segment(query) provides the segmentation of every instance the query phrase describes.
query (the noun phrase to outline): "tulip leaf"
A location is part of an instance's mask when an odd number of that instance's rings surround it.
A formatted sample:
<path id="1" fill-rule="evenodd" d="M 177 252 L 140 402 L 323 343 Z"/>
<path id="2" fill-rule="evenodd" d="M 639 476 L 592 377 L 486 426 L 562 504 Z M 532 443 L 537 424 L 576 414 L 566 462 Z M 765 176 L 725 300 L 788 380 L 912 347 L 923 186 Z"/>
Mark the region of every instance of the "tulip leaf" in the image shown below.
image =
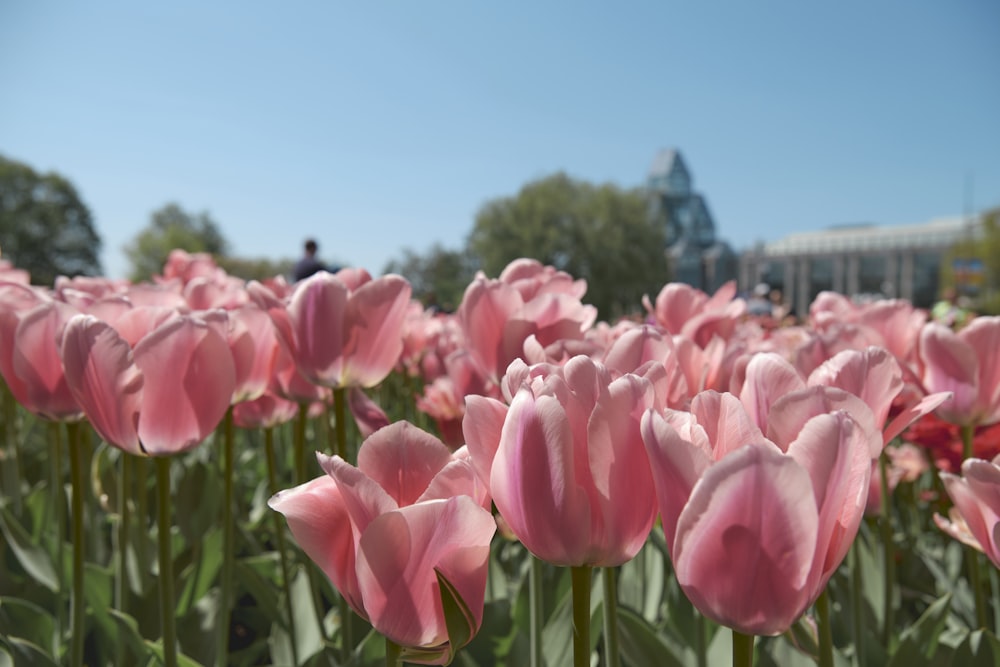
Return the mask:
<path id="1" fill-rule="evenodd" d="M 907 667 L 914 664 L 923 664 L 933 656 L 937 648 L 939 639 L 949 614 L 952 595 L 949 593 L 937 600 L 928 607 L 916 622 L 907 628 L 900 637 L 900 642 L 887 667 Z"/>
<path id="2" fill-rule="evenodd" d="M 449 656 L 448 663 L 452 660 L 459 649 L 469 643 L 475 634 L 477 627 L 475 616 L 454 586 L 441 571 L 435 568 L 449 641 Z"/>
<path id="3" fill-rule="evenodd" d="M 8 637 L 4 638 L 0 638 L 0 641 L 5 641 L 13 659 L 13 663 L 19 667 L 59 667 L 59 663 L 43 651 L 40 647 L 33 643 L 25 640 L 14 637 Z"/>
<path id="4" fill-rule="evenodd" d="M 693 652 L 670 645 L 644 617 L 621 605 L 618 609 L 619 636 L 621 653 L 625 663 L 632 665 L 660 665 L 664 667 L 683 667 L 694 662 L 695 657 Z"/>
<path id="5" fill-rule="evenodd" d="M 993 634 L 986 630 L 980 629 L 969 633 L 953 655 L 951 663 L 952 667 L 1000 667 L 1000 642 Z"/>
<path id="6" fill-rule="evenodd" d="M 145 641 L 139 632 L 137 620 L 117 609 L 109 609 L 109 615 L 114 621 L 118 630 L 117 634 L 118 642 L 124 644 L 128 649 L 131 655 L 137 659 L 136 664 L 143 660 L 148 660 L 151 652 L 146 645 Z"/>
<path id="7" fill-rule="evenodd" d="M 10 597 L 0 597 L 0 636 L 10 636 L 19 637 L 40 646 L 50 645 L 55 635 L 55 620 L 50 613 L 39 606 L 29 601 Z"/>
<path id="8" fill-rule="evenodd" d="M 208 532 L 202 540 L 197 541 L 193 549 L 196 560 L 181 573 L 181 592 L 178 598 L 177 614 L 182 616 L 188 612 L 192 606 L 206 594 L 215 582 L 223 561 L 222 538 L 222 531 L 217 528 Z"/>
<path id="9" fill-rule="evenodd" d="M 37 582 L 54 592 L 59 590 L 59 579 L 54 565 L 48 553 L 38 544 L 32 541 L 30 535 L 8 511 L 3 507 L 0 511 L 0 531 L 24 570 Z"/>
<path id="10" fill-rule="evenodd" d="M 162 665 L 164 661 L 163 648 L 162 642 L 158 640 L 159 641 L 154 642 L 147 639 L 145 643 Z M 182 653 L 177 653 L 177 665 L 180 667 L 202 667 L 202 665 L 194 660 L 186 656 Z"/>
<path id="11" fill-rule="evenodd" d="M 0 667 L 14 667 L 13 658 L 6 648 L 0 645 Z"/>

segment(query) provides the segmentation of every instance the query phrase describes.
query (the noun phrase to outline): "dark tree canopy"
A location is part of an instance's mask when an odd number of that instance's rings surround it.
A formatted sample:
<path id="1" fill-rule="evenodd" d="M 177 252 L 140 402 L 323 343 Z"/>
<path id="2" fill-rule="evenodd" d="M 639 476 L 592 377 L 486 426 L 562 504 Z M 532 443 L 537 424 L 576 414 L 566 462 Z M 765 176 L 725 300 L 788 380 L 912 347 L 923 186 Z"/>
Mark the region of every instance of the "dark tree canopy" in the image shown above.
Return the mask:
<path id="1" fill-rule="evenodd" d="M 402 259 L 390 261 L 384 269 L 384 273 L 397 273 L 407 278 L 413 288 L 413 296 L 423 302 L 425 306 L 436 306 L 447 312 L 455 310 L 461 301 L 465 289 L 474 277 L 475 269 L 471 259 L 466 252 L 447 249 L 435 243 L 426 253 L 421 255 L 409 249 L 405 250 Z"/>
<path id="2" fill-rule="evenodd" d="M 191 252 L 208 252 L 218 259 L 228 255 L 229 246 L 218 225 L 207 212 L 195 213 L 186 212 L 177 203 L 170 203 L 152 213 L 150 224 L 123 248 L 131 264 L 130 279 L 134 281 L 146 280 L 160 272 L 171 250 L 181 249 Z"/>
<path id="3" fill-rule="evenodd" d="M 499 198 L 486 203 L 478 213 L 468 243 L 470 253 L 478 259 L 487 275 L 495 276 L 511 261 L 519 257 L 535 258 L 587 281 L 588 289 L 583 301 L 597 306 L 602 318 L 609 319 L 639 311 L 643 293 L 655 294 L 668 279 L 665 255 L 665 229 L 649 221 L 645 196 L 640 189 L 625 190 L 610 184 L 594 185 L 560 173 L 526 184 L 516 196 Z"/>
<path id="4" fill-rule="evenodd" d="M 0 156 L 0 253 L 17 267 L 29 271 L 33 284 L 52 285 L 56 276 L 99 275 L 102 271 L 99 256 L 101 240 L 93 224 L 91 213 L 69 181 L 57 173 L 38 174 L 29 166 Z"/>

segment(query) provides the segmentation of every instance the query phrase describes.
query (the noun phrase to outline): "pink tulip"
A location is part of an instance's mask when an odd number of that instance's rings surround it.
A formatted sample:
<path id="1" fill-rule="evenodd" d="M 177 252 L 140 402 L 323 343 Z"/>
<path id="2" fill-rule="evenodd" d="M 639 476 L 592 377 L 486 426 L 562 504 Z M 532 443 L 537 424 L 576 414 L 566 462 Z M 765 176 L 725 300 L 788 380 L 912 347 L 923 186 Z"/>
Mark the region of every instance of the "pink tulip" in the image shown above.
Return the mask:
<path id="1" fill-rule="evenodd" d="M 449 646 L 436 572 L 440 572 L 454 587 L 474 617 L 475 631 L 482 621 L 490 542 L 497 526 L 484 506 L 490 502 L 463 453 L 453 455 L 438 439 L 403 421 L 377 431 L 360 447 L 357 469 L 338 457 L 316 456 L 327 475 L 273 496 L 268 505 L 285 515 L 294 537 L 309 557 L 320 566 L 353 609 L 384 635 L 400 646 L 426 650 L 419 661 L 429 664 L 444 664 Z"/>
<path id="2" fill-rule="evenodd" d="M 966 459 L 962 465 L 962 477 L 943 472 L 939 473 L 954 504 L 951 522 L 936 515 L 935 520 L 939 527 L 953 537 L 985 553 L 996 567 L 1000 568 L 1000 457 L 996 457 L 992 462 L 974 458 Z"/>
<path id="3" fill-rule="evenodd" d="M 62 345 L 62 358 L 70 390 L 97 431 L 108 442 L 134 454 L 169 455 L 191 448 L 206 438 L 216 427 L 225 415 L 235 388 L 235 374 L 232 356 L 224 337 L 203 321 L 189 316 L 178 316 L 169 320 L 141 339 L 133 349 L 110 325 L 91 316 L 77 315 L 67 324 Z"/>
<path id="4" fill-rule="evenodd" d="M 928 323 L 920 333 L 919 354 L 923 366 L 922 381 L 927 392 L 953 392 L 953 399 L 938 408 L 937 413 L 943 420 L 964 426 L 992 424 L 1000 420 L 1000 364 L 996 363 L 995 357 L 1000 345 L 1000 317 L 978 317 L 957 333 L 936 322 Z"/>
<path id="5" fill-rule="evenodd" d="M 58 421 L 74 421 L 82 418 L 82 411 L 67 385 L 59 353 L 60 344 L 66 324 L 78 311 L 69 305 L 53 300 L 26 286 L 7 284 L 0 287 L 0 371 L 16 400 L 28 410 L 47 419 Z"/>
<path id="6" fill-rule="evenodd" d="M 410 286 L 401 276 L 387 275 L 374 280 L 365 280 L 366 272 L 344 270 L 335 276 L 322 271 L 297 284 L 286 306 L 259 285 L 249 287 L 251 297 L 271 316 L 280 339 L 302 375 L 313 383 L 327 387 L 374 387 L 389 374 L 399 359 L 403 347 L 402 332 L 411 292 Z"/>
<path id="7" fill-rule="evenodd" d="M 540 265 L 535 260 L 518 260 L 511 264 L 499 280 L 491 280 L 481 274 L 467 287 L 457 313 L 469 351 L 481 372 L 489 380 L 497 382 L 512 361 L 523 357 L 525 343 L 533 335 L 539 345 L 544 348 L 566 339 L 579 340 L 596 319 L 596 308 L 580 303 L 581 288 L 586 285 L 570 281 L 568 275 Z"/>
<path id="8" fill-rule="evenodd" d="M 560 565 L 616 566 L 632 558 L 647 539 L 655 514 L 655 494 L 639 430 L 641 415 L 654 399 L 650 382 L 631 374 L 613 380 L 607 368 L 582 355 L 560 367 L 512 362 L 503 381 L 504 396 L 510 400 L 510 407 L 492 398 L 468 396 L 463 431 L 479 477 L 487 483 L 499 513 L 528 549 L 543 560 Z"/>
<path id="9" fill-rule="evenodd" d="M 255 399 L 238 403 L 233 406 L 233 414 L 234 424 L 240 428 L 270 428 L 288 422 L 295 418 L 299 411 L 299 404 L 282 398 L 270 393 L 265 393 Z"/>
<path id="10" fill-rule="evenodd" d="M 655 306 L 644 296 L 643 302 L 648 312 L 655 318 L 656 322 L 672 335 L 682 334 L 704 348 L 714 336 L 727 341 L 732 335 L 738 322 L 746 312 L 745 300 L 735 298 L 737 286 L 734 280 L 723 285 L 710 297 L 700 290 L 682 283 L 669 283 L 662 288 L 656 299 Z"/>
<path id="11" fill-rule="evenodd" d="M 649 411 L 642 420 L 642 431 L 653 472 L 664 530 L 679 584 L 696 607 L 709 618 L 748 635 L 774 635 L 785 631 L 817 598 L 845 555 L 856 533 L 864 511 L 871 459 L 869 442 L 873 437 L 845 411 L 813 415 L 785 447 L 764 437 L 735 395 L 704 392 L 693 399 L 691 413 Z"/>

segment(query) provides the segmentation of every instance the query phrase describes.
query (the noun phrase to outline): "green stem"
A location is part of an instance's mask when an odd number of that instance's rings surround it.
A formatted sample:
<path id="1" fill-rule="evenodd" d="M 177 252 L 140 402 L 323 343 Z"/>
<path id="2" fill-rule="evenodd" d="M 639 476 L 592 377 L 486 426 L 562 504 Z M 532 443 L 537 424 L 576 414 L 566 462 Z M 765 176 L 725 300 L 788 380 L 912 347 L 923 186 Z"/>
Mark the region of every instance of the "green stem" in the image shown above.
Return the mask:
<path id="1" fill-rule="evenodd" d="M 347 410 L 346 406 L 347 402 L 346 391 L 345 387 L 338 387 L 333 389 L 333 398 L 335 418 L 336 440 L 334 444 L 333 451 L 339 456 L 346 461 L 351 462 L 347 455 L 346 414 Z"/>
<path id="2" fill-rule="evenodd" d="M 574 667 L 590 667 L 590 611 L 591 567 L 585 565 L 571 567 L 573 615 L 573 633 Z"/>
<path id="3" fill-rule="evenodd" d="M 84 525 L 84 491 L 86 484 L 86 469 L 85 452 L 80 441 L 80 423 L 67 423 L 68 447 L 70 451 L 70 458 L 72 489 L 72 531 L 73 559 L 72 570 L 73 578 L 70 665 L 82 665 L 85 635 L 84 563 L 85 538 Z"/>
<path id="4" fill-rule="evenodd" d="M 160 607 L 164 663 L 166 667 L 177 667 L 177 657 L 174 589 L 171 532 L 171 511 L 170 467 L 172 461 L 170 457 L 156 457 L 155 461 L 158 496 L 158 535 L 159 557 L 158 563 L 160 587 Z"/>
<path id="5" fill-rule="evenodd" d="M 851 573 L 851 596 L 854 651 L 858 667 L 866 667 L 866 653 L 864 649 L 864 630 L 862 613 L 864 609 L 863 586 L 859 549 L 859 535 L 852 544 L 848 553 L 848 567 Z"/>
<path id="6" fill-rule="evenodd" d="M 819 663 L 820 667 L 834 667 L 832 632 L 830 614 L 830 607 L 828 591 L 825 587 L 815 604 L 817 615 L 818 634 L 819 646 Z"/>
<path id="7" fill-rule="evenodd" d="M 385 639 L 385 663 L 386 667 L 397 667 L 403 664 L 402 662 L 401 655 L 402 651 L 400 646 L 387 637 Z"/>
<path id="8" fill-rule="evenodd" d="M 733 630 L 732 637 L 733 667 L 752 667 L 753 661 L 754 635 L 746 635 Z"/>
<path id="9" fill-rule="evenodd" d="M 346 388 L 337 386 L 333 391 L 333 395 L 336 441 L 334 448 L 335 453 L 345 461 L 349 461 L 347 450 L 347 403 Z M 351 623 L 352 611 L 344 598 L 342 594 L 337 601 L 340 615 L 341 641 L 341 653 L 342 661 L 346 663 L 353 648 L 353 639 L 351 629 Z"/>
<path id="10" fill-rule="evenodd" d="M 223 563 L 221 573 L 221 595 L 219 616 L 217 620 L 216 663 L 220 667 L 225 667 L 228 663 L 228 647 L 233 589 L 234 545 L 235 541 L 233 507 L 235 466 L 234 465 L 234 440 L 232 407 L 226 413 L 223 424 L 223 543 Z"/>
<path id="11" fill-rule="evenodd" d="M 139 526 L 139 538 L 136 545 L 136 556 L 140 574 L 140 592 L 145 595 L 147 578 L 149 572 L 148 565 L 150 561 L 147 548 L 147 543 L 150 538 L 149 529 L 150 513 L 149 509 L 148 478 L 150 461 L 144 456 L 137 456 L 134 461 L 134 472 L 133 481 L 135 485 L 136 513 Z"/>
<path id="12" fill-rule="evenodd" d="M 49 467 L 50 475 L 49 483 L 52 496 L 49 505 L 54 516 L 49 517 L 47 512 L 42 525 L 51 525 L 50 521 L 55 524 L 58 598 L 59 602 L 56 615 L 56 633 L 57 641 L 61 643 L 66 624 L 65 613 L 65 599 L 66 585 L 63 566 L 64 562 L 65 524 L 65 498 L 63 480 L 62 463 L 61 430 L 57 422 L 49 422 L 49 456 L 51 463 Z"/>
<path id="13" fill-rule="evenodd" d="M 605 654 L 605 667 L 620 667 L 620 656 L 617 615 L 617 570 L 612 567 L 604 567 L 602 573 L 604 601 L 603 627 Z"/>
<path id="14" fill-rule="evenodd" d="M 306 425 L 308 418 L 308 404 L 304 403 L 300 403 L 298 416 L 295 422 L 294 435 L 295 469 L 295 483 L 299 485 L 307 482 L 307 472 L 305 438 Z"/>
<path id="15" fill-rule="evenodd" d="M 543 623 L 542 572 L 542 561 L 533 555 L 528 554 L 530 565 L 528 584 L 529 588 L 529 631 L 530 667 L 543 667 L 542 658 L 542 627 Z"/>
<path id="16" fill-rule="evenodd" d="M 131 520 L 129 498 L 132 488 L 132 474 L 134 457 L 122 451 L 119 456 L 121 469 L 119 483 L 119 524 L 117 550 L 118 559 L 116 577 L 116 608 L 123 613 L 128 613 L 129 584 L 128 579 L 128 569 L 129 531 Z M 118 665 L 125 664 L 125 642 L 117 642 Z"/>
<path id="17" fill-rule="evenodd" d="M 884 616 L 883 637 L 883 645 L 888 649 L 893 645 L 894 611 L 895 555 L 887 465 L 887 455 L 883 452 L 878 458 L 881 489 L 881 515 L 879 519 L 880 530 L 883 543 L 884 591 L 883 604 Z"/>
<path id="18" fill-rule="evenodd" d="M 15 514 L 20 515 L 22 506 L 20 446 L 18 435 L 16 431 L 16 401 L 4 382 L 0 378 L 0 394 L 2 394 L 3 426 L 3 442 L 8 446 L 10 453 L 6 458 L 3 465 L 4 487 L 11 489 L 9 496 L 12 500 Z"/>
<path id="19" fill-rule="evenodd" d="M 695 643 L 697 667 L 708 667 L 707 654 L 706 627 L 707 619 L 698 611 L 694 609 Z"/>
<path id="20" fill-rule="evenodd" d="M 294 664 L 299 666 L 297 634 L 291 594 L 289 570 L 287 559 L 284 531 L 281 515 L 277 512 L 270 512 L 274 525 L 275 537 L 279 554 L 289 631 L 290 641 Z M 264 431 L 266 460 L 270 495 L 278 493 L 277 472 L 277 464 L 274 446 L 273 429 L 267 427 Z"/>
<path id="21" fill-rule="evenodd" d="M 963 460 L 974 457 L 974 437 L 975 427 L 972 425 L 964 425 L 960 427 L 960 432 L 963 445 Z"/>

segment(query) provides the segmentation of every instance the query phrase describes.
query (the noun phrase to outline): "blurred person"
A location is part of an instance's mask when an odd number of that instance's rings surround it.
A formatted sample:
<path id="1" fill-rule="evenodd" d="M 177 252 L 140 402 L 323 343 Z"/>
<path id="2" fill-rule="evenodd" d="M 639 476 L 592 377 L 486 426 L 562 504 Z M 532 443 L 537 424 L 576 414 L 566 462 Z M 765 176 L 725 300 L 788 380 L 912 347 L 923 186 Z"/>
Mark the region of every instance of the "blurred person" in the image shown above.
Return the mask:
<path id="1" fill-rule="evenodd" d="M 295 282 L 302 280 L 322 270 L 327 270 L 327 268 L 316 256 L 318 249 L 318 243 L 313 239 L 307 239 L 304 244 L 304 254 L 302 258 L 297 261 L 293 268 L 292 277 Z"/>

